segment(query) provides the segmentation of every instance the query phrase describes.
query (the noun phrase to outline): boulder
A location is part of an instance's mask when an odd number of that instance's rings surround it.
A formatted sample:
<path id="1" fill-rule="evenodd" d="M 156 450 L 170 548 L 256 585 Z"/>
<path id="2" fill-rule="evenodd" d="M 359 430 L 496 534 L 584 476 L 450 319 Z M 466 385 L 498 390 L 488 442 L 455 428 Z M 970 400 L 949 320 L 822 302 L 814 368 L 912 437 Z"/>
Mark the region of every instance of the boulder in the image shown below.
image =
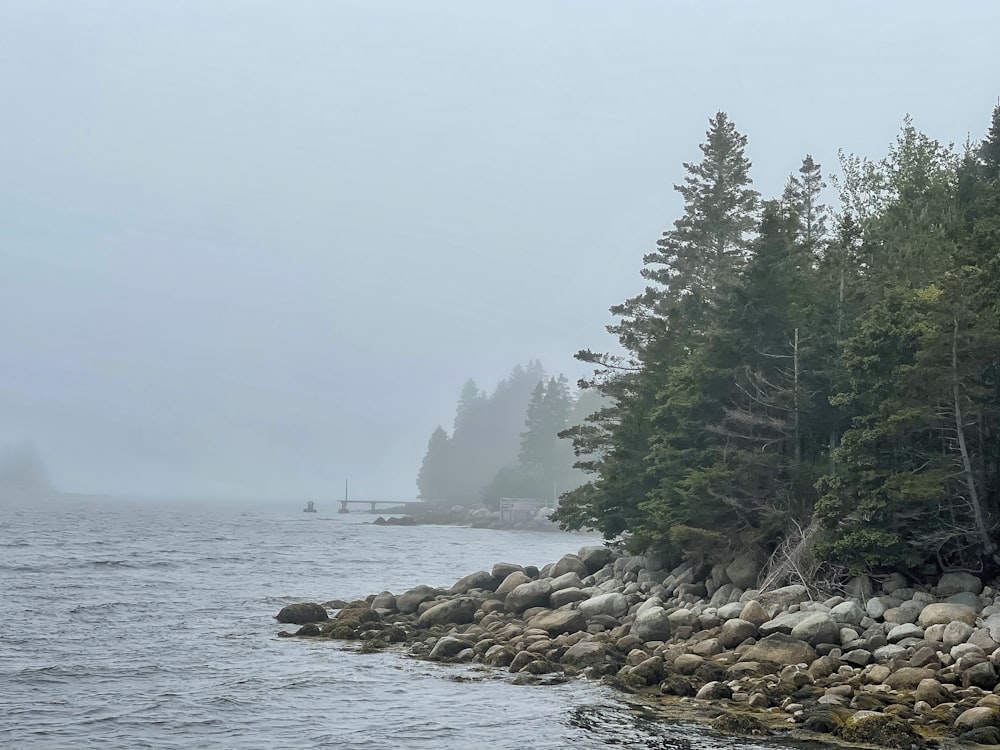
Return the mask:
<path id="1" fill-rule="evenodd" d="M 589 599 L 589 594 L 578 588 L 567 588 L 555 591 L 550 595 L 550 604 L 553 609 L 556 609 L 570 603 L 583 601 Z"/>
<path id="2" fill-rule="evenodd" d="M 958 620 L 954 620 L 946 625 L 942 638 L 942 642 L 946 648 L 950 649 L 957 645 L 967 642 L 975 629 L 970 624 Z"/>
<path id="3" fill-rule="evenodd" d="M 577 610 L 567 609 L 561 609 L 539 613 L 528 622 L 528 627 L 546 631 L 551 637 L 564 633 L 574 633 L 585 629 L 587 624 L 586 617 Z"/>
<path id="4" fill-rule="evenodd" d="M 937 651 L 929 646 L 922 646 L 916 650 L 909 662 L 909 666 L 916 667 L 925 667 L 933 669 L 940 669 L 941 663 Z"/>
<path id="5" fill-rule="evenodd" d="M 987 627 L 975 629 L 968 639 L 968 642 L 976 645 L 983 649 L 985 653 L 991 653 L 999 647 L 1000 643 L 993 638 L 991 631 Z"/>
<path id="6" fill-rule="evenodd" d="M 815 684 L 815 679 L 806 666 L 799 664 L 789 664 L 782 668 L 778 675 L 779 687 L 785 692 L 789 694 L 807 685 Z"/>
<path id="7" fill-rule="evenodd" d="M 512 613 L 520 613 L 531 607 L 543 607 L 547 605 L 552 591 L 550 579 L 541 579 L 521 584 L 508 593 L 505 602 L 505 610 Z"/>
<path id="8" fill-rule="evenodd" d="M 845 593 L 849 598 L 865 601 L 872 596 L 874 586 L 869 576 L 865 574 L 861 574 L 850 579 L 845 586 Z"/>
<path id="9" fill-rule="evenodd" d="M 724 583 L 715 590 L 712 594 L 709 602 L 710 606 L 720 607 L 731 603 L 738 602 L 743 592 L 739 587 L 731 583 Z"/>
<path id="10" fill-rule="evenodd" d="M 979 706 L 968 709 L 960 714 L 954 721 L 954 729 L 958 732 L 963 732 L 982 727 L 992 726 L 996 726 L 1000 717 L 996 708 L 984 706 Z"/>
<path id="11" fill-rule="evenodd" d="M 578 574 L 574 572 L 569 572 L 557 577 L 553 578 L 551 582 L 551 588 L 553 593 L 563 589 L 574 588 L 579 589 L 584 586 Z"/>
<path id="12" fill-rule="evenodd" d="M 770 619 L 762 605 L 755 599 L 751 599 L 745 603 L 739 614 L 739 619 L 745 620 L 754 624 L 759 627 L 765 622 Z"/>
<path id="13" fill-rule="evenodd" d="M 455 656 L 464 650 L 471 647 L 472 643 L 468 640 L 452 636 L 445 636 L 437 640 L 437 641 L 427 657 L 433 660 L 441 660 L 450 658 Z"/>
<path id="14" fill-rule="evenodd" d="M 808 590 L 804 585 L 798 584 L 794 584 L 758 594 L 756 599 L 766 610 L 771 611 L 773 607 L 779 610 L 783 610 L 793 604 L 797 604 L 809 600 L 809 595 Z"/>
<path id="15" fill-rule="evenodd" d="M 579 668 L 583 668 L 603 663 L 606 659 L 610 643 L 596 641 L 582 640 L 569 647 L 561 658 L 561 663 Z"/>
<path id="16" fill-rule="evenodd" d="M 691 653 L 684 653 L 677 656 L 673 663 L 674 670 L 684 675 L 693 675 L 705 662 L 704 657 Z"/>
<path id="17" fill-rule="evenodd" d="M 774 618 L 763 623 L 759 626 L 760 636 L 765 637 L 774 633 L 782 633 L 787 635 L 791 634 L 795 626 L 813 614 L 802 610 L 798 612 L 787 612 L 779 614 Z"/>
<path id="18" fill-rule="evenodd" d="M 895 690 L 906 689 L 912 690 L 916 688 L 922 680 L 935 678 L 936 674 L 934 670 L 925 668 L 902 667 L 889 675 L 883 682 L 883 684 Z"/>
<path id="19" fill-rule="evenodd" d="M 491 570 L 491 574 L 495 581 L 499 584 L 508 576 L 514 572 L 523 572 L 524 570 L 523 566 L 511 563 L 506 563 L 503 562 L 494 564 Z"/>
<path id="20" fill-rule="evenodd" d="M 807 613 L 807 616 L 794 626 L 790 633 L 792 637 L 806 642 L 813 646 L 817 646 L 821 643 L 827 643 L 840 644 L 840 628 L 837 622 L 830 615 L 819 612 Z"/>
<path id="21" fill-rule="evenodd" d="M 1000 645 L 1000 613 L 989 614 L 982 625 L 989 630 L 991 638 Z"/>
<path id="22" fill-rule="evenodd" d="M 853 600 L 847 600 L 832 607 L 829 614 L 836 622 L 856 627 L 860 627 L 861 620 L 866 616 L 866 613 L 859 603 Z"/>
<path id="23" fill-rule="evenodd" d="M 911 602 L 904 602 L 902 605 L 888 609 L 883 613 L 882 617 L 885 622 L 893 624 L 916 623 L 923 605 L 919 604 L 915 606 L 905 606 Z"/>
<path id="24" fill-rule="evenodd" d="M 494 579 L 491 573 L 486 571 L 478 571 L 462 577 L 449 589 L 449 593 L 454 595 L 467 593 L 472 589 L 483 589 L 492 591 L 494 587 Z"/>
<path id="25" fill-rule="evenodd" d="M 729 581 L 739 588 L 747 589 L 755 586 L 761 571 L 761 565 L 757 557 L 748 551 L 740 554 L 725 568 L 725 574 Z"/>
<path id="26" fill-rule="evenodd" d="M 630 631 L 644 641 L 661 641 L 669 639 L 671 630 L 667 612 L 661 607 L 652 607 L 638 614 L 632 624 Z"/>
<path id="27" fill-rule="evenodd" d="M 288 605 L 282 608 L 276 616 L 277 620 L 282 623 L 297 624 L 301 625 L 309 623 L 325 621 L 329 619 L 325 608 L 321 604 L 313 602 L 303 602 Z"/>
<path id="28" fill-rule="evenodd" d="M 591 574 L 595 573 L 606 565 L 611 562 L 612 556 L 612 552 L 608 547 L 602 546 L 586 546 L 577 551 L 577 555 L 584 564 L 588 573 L 586 574 Z"/>
<path id="29" fill-rule="evenodd" d="M 894 571 L 881 578 L 881 590 L 890 594 L 896 590 L 904 588 L 907 584 L 907 578 L 900 572 Z"/>
<path id="30" fill-rule="evenodd" d="M 842 659 L 846 663 L 856 667 L 865 667 L 872 661 L 873 655 L 870 651 L 858 648 L 850 651 L 843 655 Z"/>
<path id="31" fill-rule="evenodd" d="M 944 599 L 944 603 L 957 604 L 962 604 L 978 611 L 982 608 L 982 602 L 980 597 L 970 592 L 959 592 Z"/>
<path id="32" fill-rule="evenodd" d="M 657 684 L 664 679 L 665 675 L 664 664 L 662 658 L 658 656 L 654 656 L 646 659 L 634 666 L 629 670 L 629 674 L 639 679 L 646 685 L 653 685 Z"/>
<path id="33" fill-rule="evenodd" d="M 685 608 L 678 608 L 668 613 L 667 617 L 671 630 L 675 632 L 678 628 L 685 627 L 693 627 L 697 622 L 697 614 L 689 609 Z"/>
<path id="34" fill-rule="evenodd" d="M 886 635 L 886 640 L 890 643 L 897 643 L 906 638 L 923 638 L 924 634 L 923 628 L 911 623 L 905 623 L 894 626 Z"/>
<path id="35" fill-rule="evenodd" d="M 939 580 L 938 584 L 935 588 L 936 595 L 940 597 L 945 597 L 964 592 L 969 592 L 978 596 L 983 590 L 983 583 L 981 579 L 971 573 L 965 572 L 944 573 Z"/>
<path id="36" fill-rule="evenodd" d="M 949 693 L 936 678 L 928 678 L 920 681 L 917 686 L 914 692 L 914 699 L 918 701 L 924 701 L 933 707 L 950 699 Z"/>
<path id="37" fill-rule="evenodd" d="M 969 606 L 961 604 L 945 603 L 928 604 L 921 612 L 917 623 L 924 628 L 937 624 L 942 624 L 946 625 L 953 621 L 960 621 L 971 625 L 975 623 L 976 615 L 976 610 Z"/>
<path id="38" fill-rule="evenodd" d="M 710 681 L 701 687 L 696 694 L 696 698 L 704 700 L 711 700 L 715 701 L 719 700 L 732 698 L 733 693 L 732 688 L 725 683 L 720 681 Z"/>
<path id="39" fill-rule="evenodd" d="M 488 665 L 496 667 L 508 667 L 511 663 L 515 655 L 514 651 L 509 645 L 503 644 L 495 644 L 488 649 L 483 656 L 483 662 Z"/>
<path id="40" fill-rule="evenodd" d="M 973 657 L 970 663 L 985 661 L 986 657 L 985 651 L 976 645 L 969 643 L 962 643 L 952 647 L 948 652 L 952 659 L 957 662 L 962 659 L 968 657 Z"/>
<path id="41" fill-rule="evenodd" d="M 748 621 L 736 618 L 725 621 L 719 630 L 718 641 L 725 649 L 730 649 L 734 648 L 749 638 L 755 638 L 758 632 L 757 626 Z"/>
<path id="42" fill-rule="evenodd" d="M 433 599 L 435 595 L 435 589 L 425 585 L 420 585 L 396 597 L 396 605 L 399 611 L 407 614 L 416 612 L 420 604 Z"/>
<path id="43" fill-rule="evenodd" d="M 579 603 L 578 610 L 589 618 L 601 615 L 616 617 L 620 617 L 627 613 L 629 608 L 628 602 L 623 594 L 616 592 L 604 593 Z"/>
<path id="44" fill-rule="evenodd" d="M 390 592 L 384 591 L 375 596 L 371 603 L 371 608 L 386 610 L 391 612 L 396 610 L 396 597 Z"/>
<path id="45" fill-rule="evenodd" d="M 892 659 L 905 659 L 907 652 L 906 648 L 898 644 L 888 644 L 874 649 L 873 654 L 874 658 L 880 662 L 886 662 Z"/>
<path id="46" fill-rule="evenodd" d="M 967 688 L 972 687 L 976 687 L 990 691 L 994 689 L 998 682 L 997 673 L 993 665 L 988 661 L 984 661 L 973 665 L 963 671 L 961 677 L 963 687 Z"/>
<path id="47" fill-rule="evenodd" d="M 495 593 L 501 596 L 505 596 L 519 586 L 526 583 L 530 583 L 533 579 L 522 570 L 519 570 L 510 572 L 497 587 Z"/>
<path id="48" fill-rule="evenodd" d="M 479 606 L 479 601 L 471 597 L 459 597 L 446 600 L 432 606 L 423 612 L 419 617 L 417 623 L 419 627 L 426 628 L 433 625 L 450 624 L 464 624 L 473 622 L 475 613 Z"/>
<path id="49" fill-rule="evenodd" d="M 707 658 L 721 654 L 725 649 L 721 644 L 717 638 L 705 638 L 705 639 L 694 643 L 691 647 L 691 652 Z"/>
<path id="50" fill-rule="evenodd" d="M 906 721 L 891 715 L 880 713 L 858 712 L 846 721 L 839 731 L 840 737 L 847 742 L 866 744 L 884 748 L 922 748 L 927 745 L 924 741 Z"/>
<path id="51" fill-rule="evenodd" d="M 779 664 L 795 664 L 800 663 L 811 664 L 817 657 L 816 651 L 809 644 L 781 633 L 775 633 L 762 639 L 745 651 L 740 658 L 740 662 L 767 662 Z"/>
<path id="52" fill-rule="evenodd" d="M 717 608 L 717 615 L 721 621 L 725 621 L 729 619 L 739 618 L 742 611 L 745 605 L 742 603 L 737 601 L 722 605 Z M 768 619 L 765 614 L 765 621 Z"/>
<path id="53" fill-rule="evenodd" d="M 865 607 L 867 615 L 873 619 L 877 620 L 881 619 L 886 611 L 892 608 L 897 607 L 901 604 L 901 601 L 889 596 L 877 596 L 869 599 L 866 603 Z"/>
<path id="54" fill-rule="evenodd" d="M 574 572 L 581 577 L 586 577 L 589 573 L 586 566 L 581 559 L 575 554 L 570 553 L 565 555 L 558 561 L 554 564 L 550 572 L 551 578 L 556 578 L 570 572 Z"/>
<path id="55" fill-rule="evenodd" d="M 929 643 L 941 643 L 943 639 L 943 634 L 947 624 L 935 624 L 924 629 L 924 639 Z"/>

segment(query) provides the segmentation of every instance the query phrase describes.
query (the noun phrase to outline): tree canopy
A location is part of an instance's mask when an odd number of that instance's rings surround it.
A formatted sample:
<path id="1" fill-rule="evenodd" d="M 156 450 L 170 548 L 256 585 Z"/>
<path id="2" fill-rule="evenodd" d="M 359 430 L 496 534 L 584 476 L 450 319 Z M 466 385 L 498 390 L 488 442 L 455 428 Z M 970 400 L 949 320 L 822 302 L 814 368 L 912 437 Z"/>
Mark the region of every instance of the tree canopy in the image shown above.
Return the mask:
<path id="1" fill-rule="evenodd" d="M 603 408 L 567 432 L 589 481 L 563 495 L 556 517 L 567 528 L 595 527 L 611 538 L 625 533 L 633 547 L 678 557 L 706 550 L 720 560 L 747 546 L 772 557 L 789 548 L 844 571 L 889 568 L 923 571 L 997 567 L 1000 481 L 1000 105 L 981 143 L 968 143 L 964 154 L 921 133 L 908 116 L 884 158 L 873 160 L 841 154 L 840 173 L 832 177 L 840 205 L 827 207 L 821 167 L 807 154 L 777 199 L 762 201 L 752 186 L 746 139 L 724 111 L 711 117 L 699 161 L 684 164 L 685 177 L 675 188 L 684 200 L 683 213 L 643 259 L 644 289 L 611 310 L 617 352 L 582 351 L 576 357 L 594 366 L 594 375 L 581 384 L 604 397 Z"/>
<path id="2" fill-rule="evenodd" d="M 439 426 L 433 431 L 417 480 L 420 497 L 425 501 L 449 505 L 496 504 L 504 497 L 528 498 L 555 502 L 558 495 L 585 481 L 581 471 L 574 468 L 573 446 L 570 440 L 558 437 L 560 433 L 590 414 L 598 406 L 593 395 L 578 399 L 564 376 L 547 377 L 541 363 L 534 361 L 524 367 L 517 365 L 490 395 L 470 380 L 463 387 L 457 405 L 452 435 Z"/>

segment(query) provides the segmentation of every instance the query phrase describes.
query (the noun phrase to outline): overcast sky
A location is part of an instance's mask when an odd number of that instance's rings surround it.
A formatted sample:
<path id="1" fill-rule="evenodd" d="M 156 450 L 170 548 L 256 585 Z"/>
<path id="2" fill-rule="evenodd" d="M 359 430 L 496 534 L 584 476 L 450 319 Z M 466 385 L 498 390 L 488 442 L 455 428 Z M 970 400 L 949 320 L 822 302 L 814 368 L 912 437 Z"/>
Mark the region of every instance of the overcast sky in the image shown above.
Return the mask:
<path id="1" fill-rule="evenodd" d="M 348 476 L 355 497 L 411 498 L 428 437 L 437 423 L 450 428 L 460 387 L 470 376 L 489 390 L 515 365 L 538 357 L 551 374 L 581 375 L 574 351 L 609 346 L 607 308 L 641 289 L 640 260 L 680 212 L 672 185 L 683 178 L 682 161 L 697 161 L 709 116 L 725 109 L 748 138 L 756 187 L 766 196 L 776 194 L 807 152 L 833 172 L 838 149 L 879 158 L 909 112 L 920 129 L 944 141 L 983 136 L 1000 90 L 1000 2 L 769 2 L 366 0 L 161 0 L 0 0 L 0 445 L 31 440 L 62 490 L 177 497 L 338 498 Z"/>

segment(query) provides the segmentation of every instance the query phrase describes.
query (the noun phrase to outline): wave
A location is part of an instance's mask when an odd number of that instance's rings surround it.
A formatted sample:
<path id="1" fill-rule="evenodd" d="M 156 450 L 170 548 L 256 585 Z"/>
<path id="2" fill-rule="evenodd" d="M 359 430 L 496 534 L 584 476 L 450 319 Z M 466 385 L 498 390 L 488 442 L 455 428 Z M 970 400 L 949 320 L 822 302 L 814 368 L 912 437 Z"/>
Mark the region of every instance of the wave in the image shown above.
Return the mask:
<path id="1" fill-rule="evenodd" d="M 17 548 L 34 546 L 31 542 L 26 539 L 15 539 L 0 543 L 0 548 Z"/>
<path id="2" fill-rule="evenodd" d="M 17 573 L 36 573 L 44 571 L 45 568 L 27 565 L 12 565 L 0 564 L 0 571 L 7 571 Z"/>

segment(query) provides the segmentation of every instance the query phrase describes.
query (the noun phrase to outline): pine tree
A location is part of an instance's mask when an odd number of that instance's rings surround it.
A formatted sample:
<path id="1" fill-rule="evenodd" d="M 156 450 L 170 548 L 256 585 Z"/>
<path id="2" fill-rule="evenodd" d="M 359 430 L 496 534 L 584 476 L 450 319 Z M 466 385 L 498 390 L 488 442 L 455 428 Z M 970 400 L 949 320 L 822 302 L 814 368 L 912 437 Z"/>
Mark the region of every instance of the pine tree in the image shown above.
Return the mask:
<path id="1" fill-rule="evenodd" d="M 822 192 L 827 186 L 823 180 L 820 165 L 815 162 L 810 154 L 805 156 L 797 175 L 789 176 L 782 198 L 782 208 L 794 228 L 794 241 L 802 247 L 807 255 L 812 256 L 820 252 L 828 231 L 829 210 L 822 200 Z"/>
<path id="2" fill-rule="evenodd" d="M 643 292 L 610 309 L 619 321 L 608 328 L 627 354 L 602 356 L 585 349 L 576 357 L 597 367 L 592 384 L 614 404 L 601 411 L 588 430 L 580 427 L 573 432 L 578 454 L 601 455 L 595 480 L 563 496 L 557 518 L 570 529 L 593 522 L 609 537 L 626 529 L 641 531 L 647 512 L 640 506 L 661 481 L 649 463 L 654 414 L 660 395 L 669 391 L 671 379 L 702 340 L 711 315 L 723 302 L 723 293 L 746 262 L 751 232 L 754 228 L 758 197 L 749 175 L 750 163 L 745 155 L 746 137 L 739 133 L 726 113 L 720 112 L 710 119 L 700 162 L 683 164 L 688 176 L 674 188 L 685 198 L 684 213 L 658 241 L 656 251 L 645 256 L 641 275 L 650 283 Z"/>
<path id="3" fill-rule="evenodd" d="M 666 288 L 674 298 L 688 294 L 716 302 L 719 284 L 733 278 L 746 260 L 750 234 L 754 228 L 759 194 L 751 188 L 750 162 L 745 155 L 746 137 L 738 132 L 726 112 L 719 112 L 710 120 L 705 142 L 700 147 L 703 157 L 700 162 L 683 164 L 689 174 L 675 188 L 685 200 L 684 213 L 657 243 L 658 249 L 644 258 L 643 277 Z"/>
<path id="4" fill-rule="evenodd" d="M 987 134 L 978 149 L 978 155 L 983 167 L 983 176 L 988 181 L 1000 179 L 1000 103 L 993 109 L 991 125 Z"/>

